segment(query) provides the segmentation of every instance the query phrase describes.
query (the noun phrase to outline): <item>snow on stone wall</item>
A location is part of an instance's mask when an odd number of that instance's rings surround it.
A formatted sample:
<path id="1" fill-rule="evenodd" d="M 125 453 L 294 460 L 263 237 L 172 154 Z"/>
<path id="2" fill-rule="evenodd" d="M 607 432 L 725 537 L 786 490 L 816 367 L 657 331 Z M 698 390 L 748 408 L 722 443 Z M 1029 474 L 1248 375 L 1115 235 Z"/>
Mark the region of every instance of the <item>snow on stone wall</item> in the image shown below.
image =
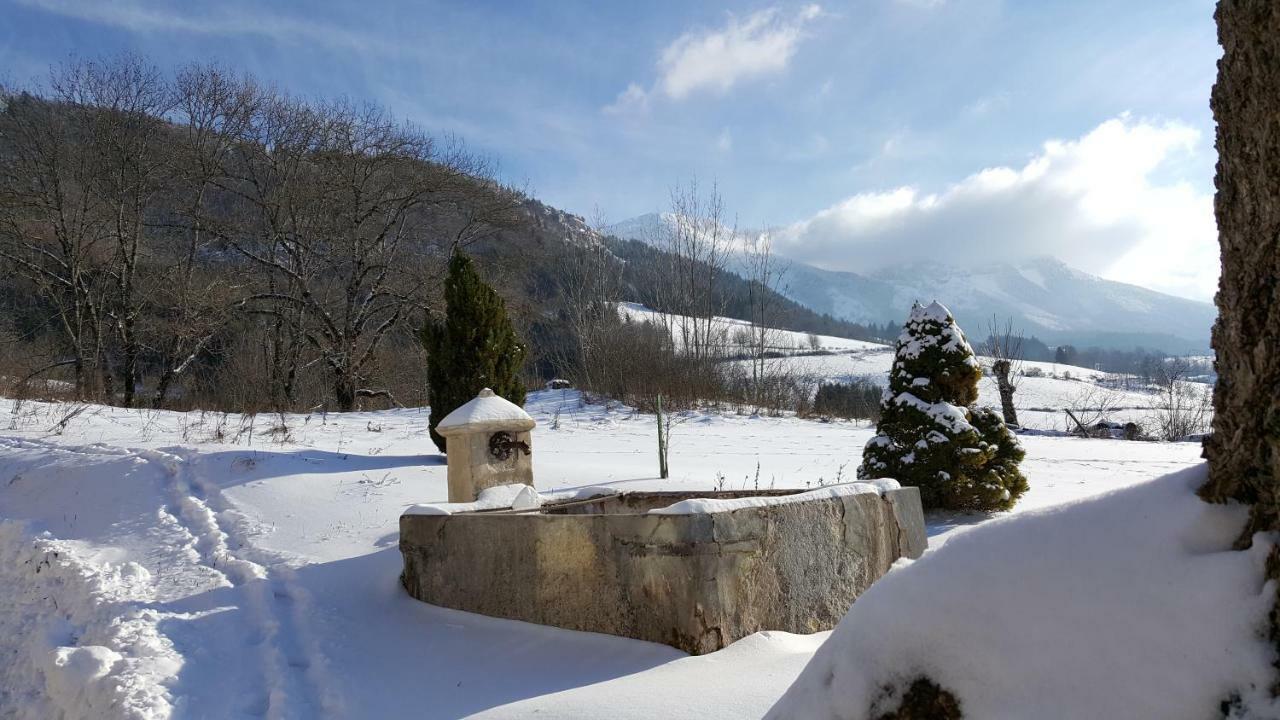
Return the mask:
<path id="1" fill-rule="evenodd" d="M 849 483 L 824 487 L 805 492 L 788 495 L 762 496 L 731 499 L 695 498 L 680 501 L 664 507 L 650 510 L 649 514 L 670 514 L 675 515 L 726 512 L 755 507 L 762 507 L 833 498 L 866 493 L 882 494 L 884 491 L 897 489 L 901 486 L 895 481 L 890 479 L 881 479 L 865 482 Z"/>

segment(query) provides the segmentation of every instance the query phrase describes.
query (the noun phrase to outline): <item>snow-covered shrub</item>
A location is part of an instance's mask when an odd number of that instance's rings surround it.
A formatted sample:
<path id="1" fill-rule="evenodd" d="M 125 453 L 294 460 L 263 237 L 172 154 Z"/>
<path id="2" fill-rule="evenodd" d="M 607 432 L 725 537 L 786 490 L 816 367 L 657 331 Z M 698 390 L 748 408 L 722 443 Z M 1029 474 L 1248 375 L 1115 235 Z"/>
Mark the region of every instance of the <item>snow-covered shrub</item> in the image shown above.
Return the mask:
<path id="1" fill-rule="evenodd" d="M 1017 468 L 1025 453 L 996 412 L 971 406 L 977 400 L 981 370 L 972 349 L 949 311 L 936 301 L 925 308 L 916 304 L 897 342 L 895 361 L 889 374 L 889 386 L 881 399 L 881 415 L 876 434 L 866 445 L 858 474 L 860 479 L 893 478 L 905 485 L 919 486 L 924 507 L 966 511 L 1009 509 L 1027 488 L 1027 481 Z"/>

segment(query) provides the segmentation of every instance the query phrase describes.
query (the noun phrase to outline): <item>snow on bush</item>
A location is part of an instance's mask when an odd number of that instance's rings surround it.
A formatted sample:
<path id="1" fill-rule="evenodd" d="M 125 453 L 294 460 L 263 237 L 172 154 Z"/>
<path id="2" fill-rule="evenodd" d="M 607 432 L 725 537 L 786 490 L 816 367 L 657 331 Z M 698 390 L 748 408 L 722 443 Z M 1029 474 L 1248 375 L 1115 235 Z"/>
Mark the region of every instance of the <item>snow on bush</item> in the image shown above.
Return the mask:
<path id="1" fill-rule="evenodd" d="M 966 718 L 1148 718 L 1200 720 L 1221 715 L 1222 704 L 1235 698 L 1234 717 L 1275 717 L 1280 708 L 1268 698 L 1275 654 L 1263 637 L 1275 595 L 1274 582 L 1262 583 L 1264 562 L 1273 542 L 1260 534 L 1248 552 L 1231 549 L 1247 515 L 1247 507 L 1208 505 L 1193 492 L 1207 477 L 1204 465 L 1085 501 L 999 519 L 959 535 L 915 562 L 905 561 L 861 596 L 787 693 L 770 711 L 769 718 L 874 718 L 895 709 L 911 682 L 925 676 L 956 696 Z"/>
<path id="2" fill-rule="evenodd" d="M 916 304 L 897 342 L 895 359 L 889 374 L 889 384 L 883 396 L 877 433 L 865 446 L 859 479 L 894 478 L 906 485 L 919 486 L 924 507 L 965 511 L 1008 510 L 1027 489 L 1027 482 L 1017 467 L 1025 455 L 1016 438 L 992 410 L 972 406 L 978 398 L 978 382 L 982 374 L 975 354 L 948 310 L 936 301 L 925 308 Z"/>

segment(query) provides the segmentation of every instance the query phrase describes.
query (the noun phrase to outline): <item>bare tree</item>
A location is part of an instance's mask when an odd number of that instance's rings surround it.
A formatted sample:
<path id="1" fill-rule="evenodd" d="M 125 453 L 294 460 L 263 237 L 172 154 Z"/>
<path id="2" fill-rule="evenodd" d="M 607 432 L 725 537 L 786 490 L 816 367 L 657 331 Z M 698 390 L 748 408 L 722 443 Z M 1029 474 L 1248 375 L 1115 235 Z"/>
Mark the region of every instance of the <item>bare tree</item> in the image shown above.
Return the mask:
<path id="1" fill-rule="evenodd" d="M 145 387 L 154 406 L 165 405 L 195 366 L 201 370 L 188 388 L 206 397 L 232 368 L 252 372 L 254 402 L 276 409 L 330 395 L 339 409 L 353 408 L 359 397 L 392 397 L 382 375 L 392 372 L 404 381 L 406 364 L 387 361 L 387 345 L 402 346 L 413 338 L 406 330 L 434 301 L 450 246 L 466 246 L 521 224 L 521 195 L 493 181 L 490 167 L 451 138 L 436 139 L 392 119 L 381 108 L 344 103 L 303 103 L 211 66 L 185 68 L 172 81 L 139 59 L 127 55 L 104 61 L 74 62 L 54 70 L 47 88 L 34 95 L 0 90 L 0 261 L 11 276 L 11 287 L 25 292 L 22 325 L 39 328 L 39 346 L 49 360 L 24 366 L 35 374 L 70 367 L 79 397 L 106 397 L 131 406 Z M 56 343 L 45 327 L 58 328 Z"/>
<path id="2" fill-rule="evenodd" d="M 60 67 L 50 79 L 55 98 L 67 108 L 84 134 L 79 148 L 91 161 L 87 187 L 106 213 L 105 229 L 113 251 L 109 271 L 113 293 L 105 309 L 119 346 L 122 405 L 130 408 L 134 403 L 144 345 L 137 326 L 149 299 L 143 276 L 156 198 L 171 178 L 171 155 L 160 150 L 167 128 L 163 118 L 173 106 L 173 92 L 157 68 L 128 53 L 107 61 L 79 61 Z"/>
<path id="3" fill-rule="evenodd" d="M 1014 400 L 1023 362 L 1023 336 L 1021 331 L 1015 331 L 1012 318 L 1007 318 L 1001 323 L 995 315 L 988 321 L 988 337 L 984 353 L 992 359 L 991 370 L 997 385 L 1001 401 L 1002 416 L 1006 424 L 1012 426 L 1019 426 Z"/>
<path id="4" fill-rule="evenodd" d="M 749 238 L 745 250 L 745 257 L 748 283 L 751 330 L 751 375 L 754 398 L 752 402 L 759 405 L 761 401 L 761 391 L 768 373 L 768 351 L 776 333 L 775 298 L 788 268 L 777 260 L 773 253 L 772 235 L 768 231 L 755 234 Z"/>
<path id="5" fill-rule="evenodd" d="M 737 226 L 728 226 L 722 199 L 715 184 L 704 196 L 695 178 L 685 187 L 676 186 L 671 191 L 671 224 L 663 226 L 659 246 L 668 252 L 669 266 L 661 279 L 661 291 L 668 323 L 673 323 L 674 335 L 680 339 L 680 349 L 698 363 L 713 361 L 724 344 L 721 329 L 715 320 L 723 311 L 723 300 L 718 291 L 719 276 L 725 272 Z"/>
<path id="6" fill-rule="evenodd" d="M 1111 417 L 1122 408 L 1122 395 L 1108 388 L 1091 383 L 1080 383 L 1080 389 L 1070 398 L 1064 411 L 1068 419 L 1066 431 L 1089 437 L 1094 434 L 1094 428 L 1100 424 L 1105 425 L 1111 423 Z"/>
<path id="7" fill-rule="evenodd" d="M 1208 387 L 1188 380 L 1192 370 L 1191 364 L 1183 358 L 1172 358 L 1161 363 L 1156 375 L 1156 384 L 1159 398 L 1152 417 L 1155 427 L 1153 434 L 1160 439 L 1173 441 L 1180 440 L 1209 431 L 1213 416 L 1212 395 Z"/>
<path id="8" fill-rule="evenodd" d="M 246 298 L 255 311 L 275 318 L 279 331 L 301 337 L 330 374 L 335 404 L 339 410 L 353 410 L 359 397 L 388 396 L 386 389 L 372 386 L 367 371 L 386 335 L 411 314 L 426 307 L 428 285 L 422 264 L 413 262 L 422 243 L 444 232 L 441 210 L 463 208 L 451 214 L 450 243 L 463 245 L 482 236 L 516 207 L 516 197 L 484 179 L 487 168 L 482 161 L 448 147 L 439 151 L 434 140 L 413 128 L 395 122 L 380 107 L 342 102 L 313 107 L 273 95 L 263 100 L 227 171 L 231 187 L 249 206 L 247 221 L 231 237 L 231 245 L 270 275 L 271 286 Z M 301 350 L 294 342 L 294 369 Z"/>
<path id="9" fill-rule="evenodd" d="M 573 367 L 575 385 L 594 389 L 601 375 L 610 371 L 601 361 L 605 359 L 602 346 L 607 341 L 609 329 L 618 324 L 618 303 L 621 299 L 621 270 L 619 261 L 600 239 L 606 224 L 598 212 L 592 223 L 597 235 L 570 246 L 567 259 L 559 266 L 558 289 L 574 345 L 573 350 L 576 357 L 561 363 Z"/>
<path id="10" fill-rule="evenodd" d="M 60 329 L 69 357 L 56 359 L 46 369 L 62 365 L 73 366 L 76 397 L 87 399 L 98 396 L 109 376 L 103 363 L 109 264 L 113 251 L 107 229 L 108 211 L 100 196 L 89 189 L 94 169 L 91 156 L 78 150 L 85 131 L 64 110 L 46 99 L 6 91 L 3 111 L 0 115 L 0 255 L 9 271 L 29 282 L 37 295 L 47 301 L 54 310 L 48 321 Z"/>

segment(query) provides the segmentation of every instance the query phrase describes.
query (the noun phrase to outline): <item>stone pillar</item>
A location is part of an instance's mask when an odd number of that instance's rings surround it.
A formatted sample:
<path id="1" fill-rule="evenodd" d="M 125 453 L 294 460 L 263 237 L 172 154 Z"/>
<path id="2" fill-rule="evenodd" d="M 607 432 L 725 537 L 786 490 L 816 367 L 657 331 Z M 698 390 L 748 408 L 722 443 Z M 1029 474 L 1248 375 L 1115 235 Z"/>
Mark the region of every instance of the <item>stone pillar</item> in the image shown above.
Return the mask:
<path id="1" fill-rule="evenodd" d="M 474 501 L 482 490 L 499 485 L 516 484 L 533 485 L 531 431 L 536 423 L 524 410 L 485 388 L 472 400 L 453 411 L 440 422 L 435 431 L 448 439 L 448 501 L 454 503 Z"/>

